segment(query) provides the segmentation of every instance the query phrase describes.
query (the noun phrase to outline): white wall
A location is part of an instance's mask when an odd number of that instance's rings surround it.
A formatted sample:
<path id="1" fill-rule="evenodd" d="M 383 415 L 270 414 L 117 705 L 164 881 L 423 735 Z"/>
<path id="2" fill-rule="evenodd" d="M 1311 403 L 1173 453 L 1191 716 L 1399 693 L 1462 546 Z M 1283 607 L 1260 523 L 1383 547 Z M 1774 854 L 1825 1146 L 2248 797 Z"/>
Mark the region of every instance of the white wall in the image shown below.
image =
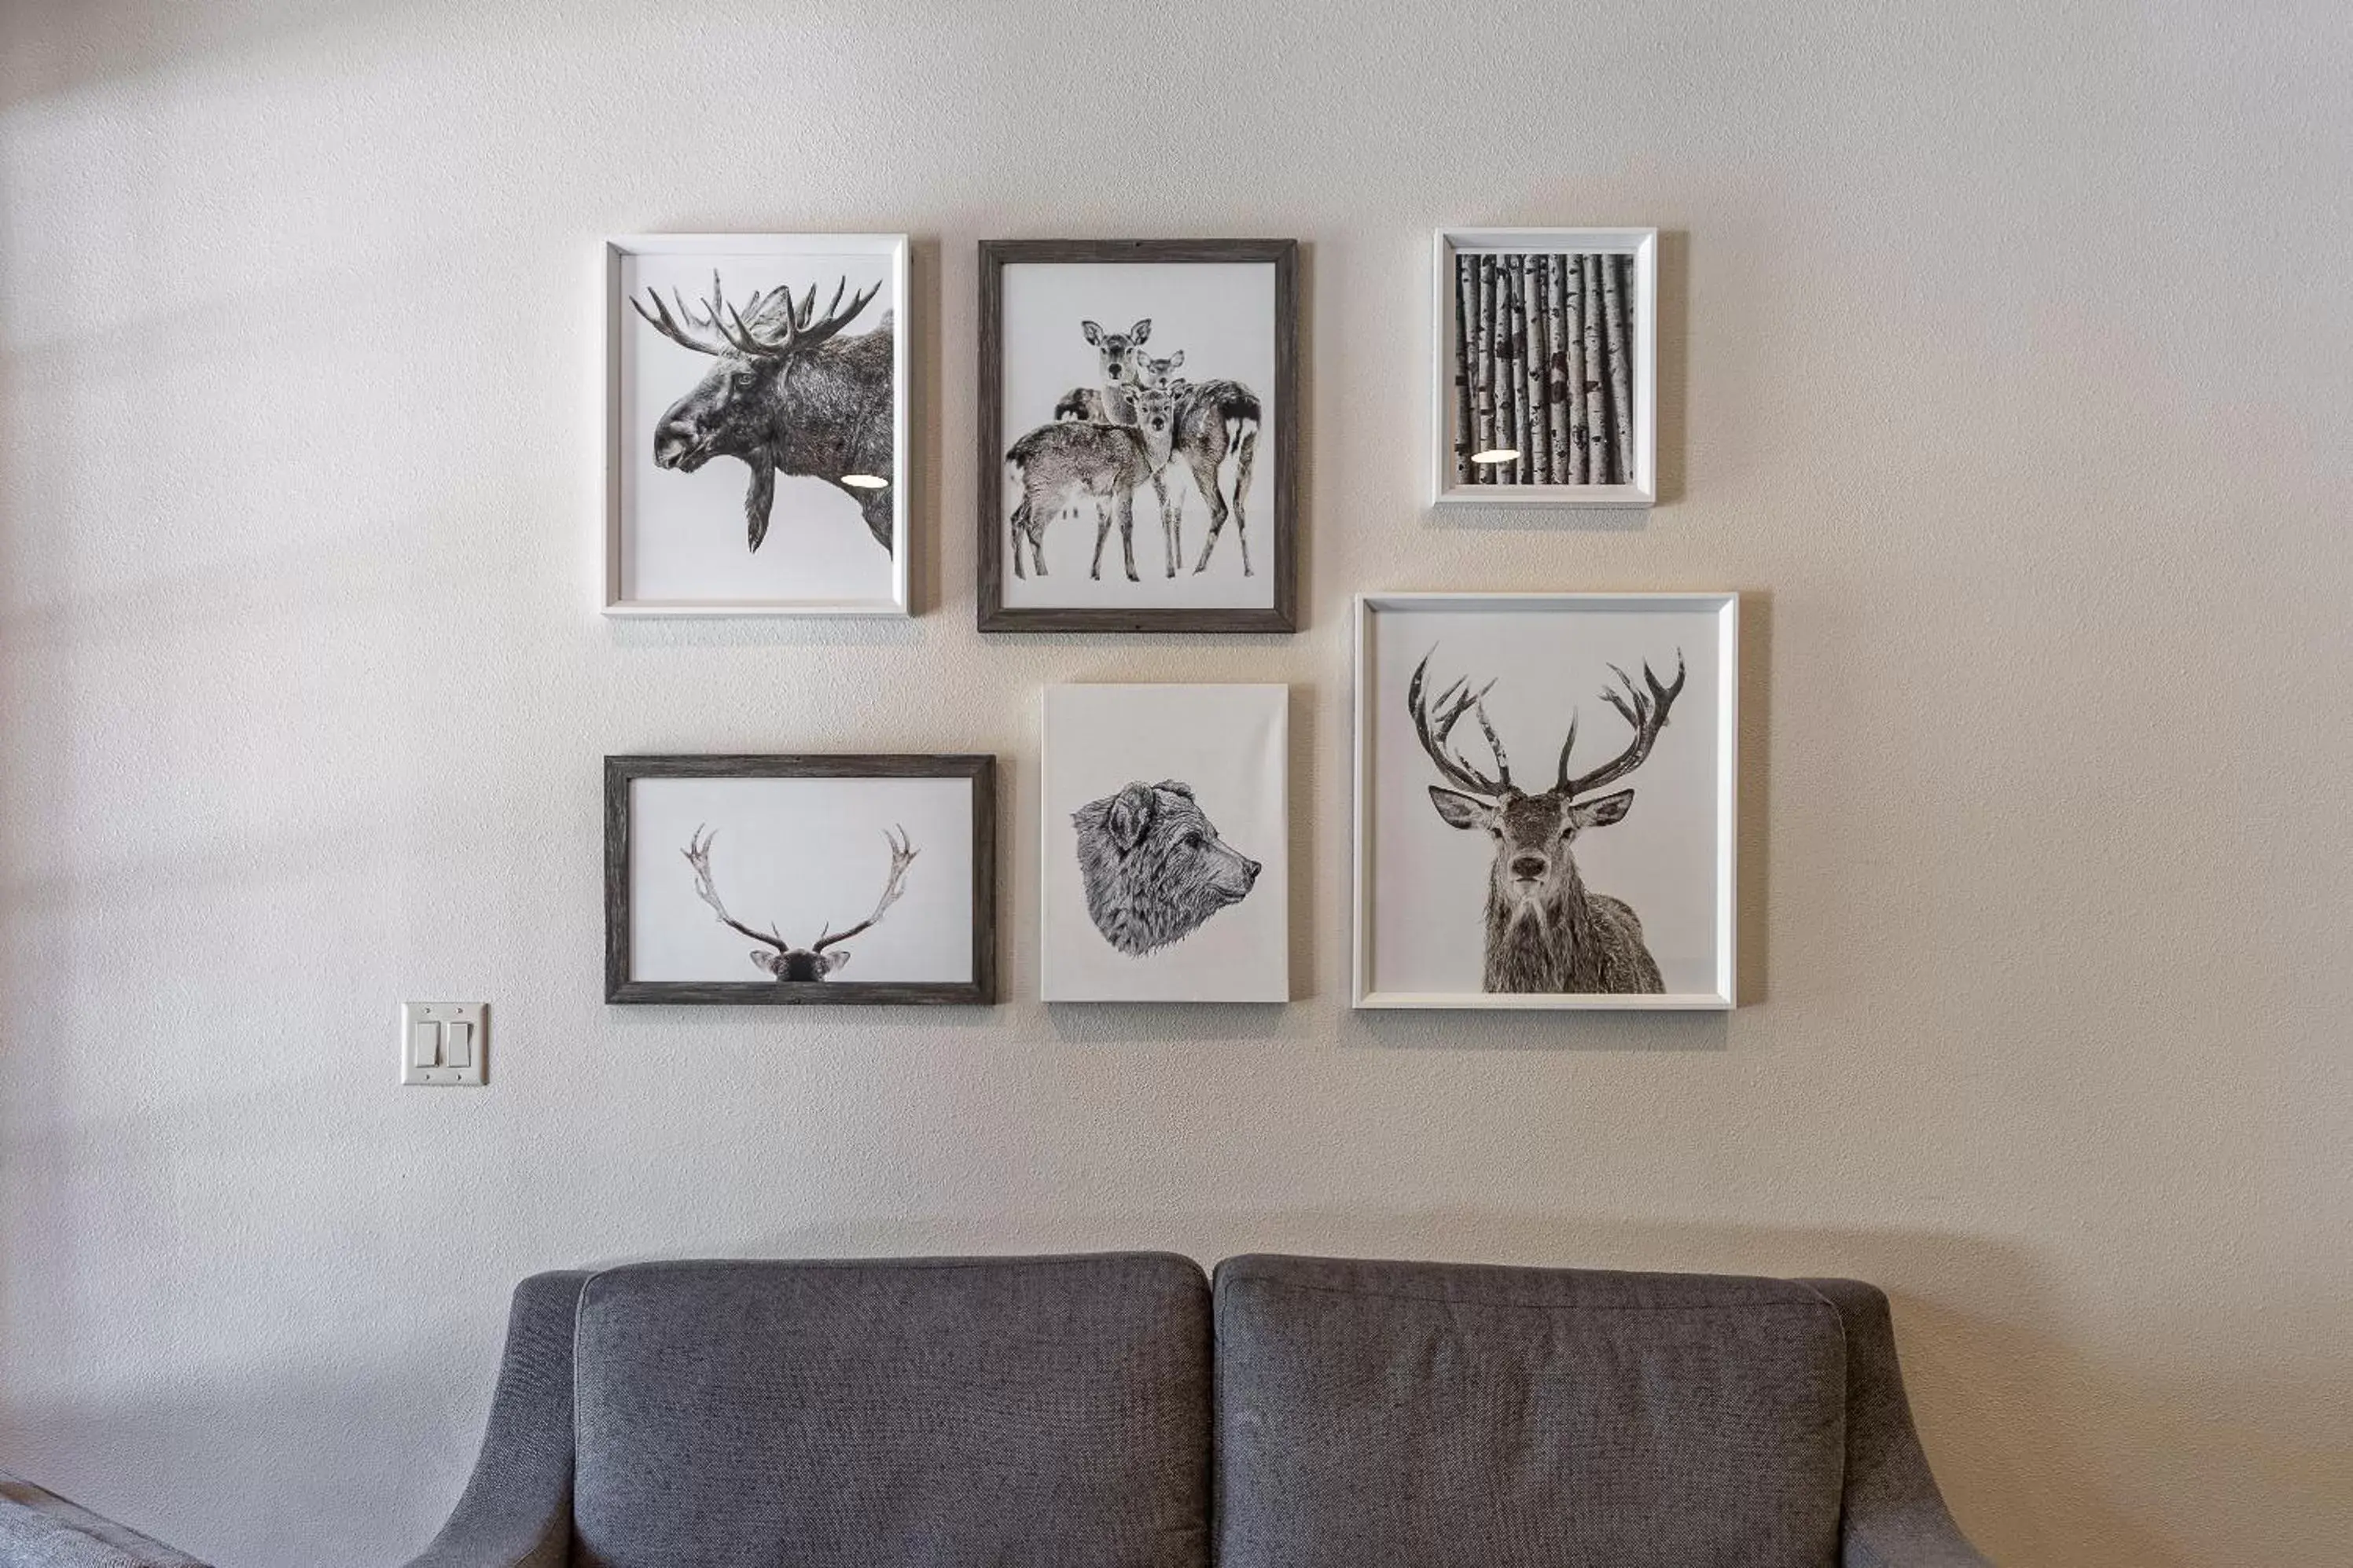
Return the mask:
<path id="1" fill-rule="evenodd" d="M 1174 1246 L 1862 1274 L 1892 1288 L 1928 1445 L 1964 1522 L 2004 1563 L 2100 1568 L 2338 1563 L 2353 1529 L 2353 1226 L 2348 538 L 2353 16 L 2341 5 L 1115 5 L 18 3 L 6 10 L 0 247 L 0 1460 L 236 1567 L 400 1561 L 455 1498 L 483 1414 L 506 1289 L 527 1269 L 621 1256 Z M 1729 1017 L 1354 1017 L 1345 997 L 1345 606 L 1359 588 L 1724 586 L 1748 590 L 1743 1010 Z M 987 236 L 1288 234 L 1306 242 L 1305 631 L 1293 639 L 979 638 L 971 628 L 975 240 Z M 604 625 L 595 605 L 596 241 L 608 231 L 903 227 L 918 239 L 920 619 L 900 625 Z M 1006 762 L 1008 1005 L 962 1014 L 609 1010 L 599 1003 L 598 758 L 615 750 L 993 748 Z M 1294 967 L 1311 998 L 1282 1011 L 1044 1010 L 1034 999 L 1036 688 L 1065 679 L 1294 681 Z M 1429 232 L 1442 222 L 1656 222 L 1664 251 L 1664 506 L 1643 518 L 1429 518 L 1421 497 Z M 396 1003 L 479 994 L 495 1005 L 491 1089 L 466 1094 L 393 1087 Z"/>

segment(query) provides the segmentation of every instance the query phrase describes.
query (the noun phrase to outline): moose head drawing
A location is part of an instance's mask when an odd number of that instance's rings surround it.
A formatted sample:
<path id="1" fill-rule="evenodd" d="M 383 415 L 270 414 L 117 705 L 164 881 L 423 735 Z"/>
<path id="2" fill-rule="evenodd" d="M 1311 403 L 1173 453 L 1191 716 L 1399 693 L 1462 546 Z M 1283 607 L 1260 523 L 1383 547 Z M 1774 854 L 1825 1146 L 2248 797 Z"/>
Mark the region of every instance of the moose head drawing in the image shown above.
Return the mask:
<path id="1" fill-rule="evenodd" d="M 869 530 L 887 552 L 892 548 L 894 508 L 887 487 L 873 482 L 892 472 L 894 444 L 892 418 L 893 325 L 887 310 L 874 329 L 851 338 L 839 336 L 872 300 L 881 284 L 859 291 L 844 308 L 845 277 L 822 313 L 817 308 L 815 282 L 797 304 L 788 287 L 754 294 L 739 307 L 725 300 L 720 273 L 713 271 L 712 294 L 698 314 L 674 289 L 676 313 L 649 288 L 650 308 L 632 295 L 636 311 L 664 338 L 718 362 L 667 411 L 654 430 L 653 453 L 657 467 L 691 474 L 714 456 L 736 457 L 752 470 L 744 508 L 750 550 L 758 551 L 767 532 L 778 474 L 821 479 L 857 500 Z"/>
<path id="2" fill-rule="evenodd" d="M 890 847 L 890 868 L 883 892 L 868 918 L 837 933 L 828 927 L 809 948 L 796 948 L 773 929 L 766 934 L 732 917 L 718 894 L 710 863 L 710 851 L 716 834 L 699 826 L 683 853 L 693 870 L 697 894 L 727 927 L 763 944 L 749 954 L 752 963 L 779 982 L 824 981 L 848 964 L 852 954 L 839 945 L 874 927 L 902 894 L 907 871 L 919 851 L 913 847 L 902 827 L 884 833 Z"/>
<path id="3" fill-rule="evenodd" d="M 1680 652 L 1674 681 L 1663 686 L 1645 662 L 1641 687 L 1619 667 L 1609 666 L 1623 689 L 1605 689 L 1603 696 L 1634 730 L 1633 739 L 1618 757 L 1582 775 L 1568 772 L 1577 728 L 1573 713 L 1552 786 L 1533 795 L 1514 784 L 1503 743 L 1482 702 L 1493 681 L 1476 689 L 1458 679 L 1430 704 L 1424 681 L 1434 649 L 1415 668 L 1406 699 L 1420 744 L 1449 786 L 1430 785 L 1430 800 L 1443 822 L 1461 830 L 1485 830 L 1494 847 L 1486 902 L 1483 987 L 1489 993 L 1599 994 L 1661 993 L 1662 978 L 1633 909 L 1617 898 L 1588 892 L 1570 850 L 1580 834 L 1622 821 L 1633 803 L 1634 790 L 1593 794 L 1634 772 L 1649 756 L 1686 679 Z M 1494 763 L 1494 776 L 1484 774 L 1448 745 L 1451 734 L 1465 715 L 1475 717 Z"/>

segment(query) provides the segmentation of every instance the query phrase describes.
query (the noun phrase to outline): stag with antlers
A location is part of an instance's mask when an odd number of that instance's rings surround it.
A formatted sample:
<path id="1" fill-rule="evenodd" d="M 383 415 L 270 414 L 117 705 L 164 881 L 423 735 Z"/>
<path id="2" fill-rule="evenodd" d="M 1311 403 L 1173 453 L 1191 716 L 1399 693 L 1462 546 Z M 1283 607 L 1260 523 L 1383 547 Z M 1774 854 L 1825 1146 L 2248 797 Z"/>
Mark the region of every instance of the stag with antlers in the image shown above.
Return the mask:
<path id="1" fill-rule="evenodd" d="M 775 930 L 765 933 L 730 915 L 718 893 L 710 863 L 710 851 L 716 834 L 699 826 L 683 853 L 693 870 L 697 894 L 729 928 L 765 945 L 749 955 L 753 963 L 780 982 L 824 981 L 848 964 L 851 953 L 839 945 L 873 928 L 902 896 L 907 871 L 919 851 L 913 847 L 902 826 L 885 832 L 890 849 L 890 867 L 885 887 L 871 913 L 856 924 L 836 933 L 828 926 L 810 948 L 796 948 Z"/>
<path id="2" fill-rule="evenodd" d="M 1442 820 L 1460 830 L 1485 829 L 1495 849 L 1486 901 L 1483 989 L 1490 993 L 1593 994 L 1661 994 L 1663 983 L 1634 910 L 1621 900 L 1587 890 L 1570 851 L 1579 833 L 1621 821 L 1633 802 L 1633 789 L 1594 795 L 1638 769 L 1650 754 L 1686 679 L 1681 654 L 1672 684 L 1662 684 L 1645 662 L 1641 686 L 1614 664 L 1609 667 L 1622 688 L 1605 689 L 1603 696 L 1634 730 L 1622 753 L 1598 768 L 1573 776 L 1568 769 L 1577 731 L 1573 713 L 1552 786 L 1533 795 L 1514 784 L 1504 747 L 1483 706 L 1493 681 L 1473 689 L 1466 679 L 1454 681 L 1431 702 L 1425 687 L 1431 649 L 1411 676 L 1406 699 L 1421 746 L 1449 786 L 1430 785 L 1430 797 Z M 1465 716 L 1475 718 L 1493 763 L 1493 777 L 1472 766 L 1449 741 Z"/>
<path id="3" fill-rule="evenodd" d="M 888 488 L 847 484 L 848 477 L 871 479 L 893 474 L 893 322 L 887 310 L 872 331 L 850 337 L 839 335 L 872 301 L 881 283 L 857 292 L 844 308 L 845 277 L 821 313 L 814 282 L 797 304 L 788 287 L 754 294 L 739 307 L 726 300 L 718 272 L 699 313 L 673 289 L 675 310 L 649 288 L 650 308 L 632 295 L 631 303 L 649 324 L 671 342 L 717 361 L 691 392 L 671 405 L 654 431 L 654 460 L 659 468 L 691 473 L 714 456 L 735 457 L 753 471 L 744 506 L 750 550 L 758 551 L 767 532 L 777 474 L 824 479 L 858 502 L 869 530 L 888 552 L 893 548 L 894 506 Z"/>

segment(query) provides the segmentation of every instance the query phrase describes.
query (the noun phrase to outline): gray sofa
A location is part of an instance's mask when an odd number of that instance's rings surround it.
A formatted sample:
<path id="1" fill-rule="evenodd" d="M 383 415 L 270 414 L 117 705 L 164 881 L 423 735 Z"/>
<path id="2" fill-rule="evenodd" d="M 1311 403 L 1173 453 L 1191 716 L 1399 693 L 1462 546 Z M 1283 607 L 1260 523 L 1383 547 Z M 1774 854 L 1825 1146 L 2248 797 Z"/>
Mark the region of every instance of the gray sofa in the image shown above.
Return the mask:
<path id="1" fill-rule="evenodd" d="M 1208 1280 L 1190 1260 L 1161 1254 L 1017 1259 L 664 1263 L 536 1276 L 519 1286 L 479 1464 L 450 1521 L 412 1568 L 1952 1568 L 1984 1563 L 1953 1526 L 1914 1436 L 1883 1295 L 1862 1284 L 1251 1257 L 1227 1260 Z"/>

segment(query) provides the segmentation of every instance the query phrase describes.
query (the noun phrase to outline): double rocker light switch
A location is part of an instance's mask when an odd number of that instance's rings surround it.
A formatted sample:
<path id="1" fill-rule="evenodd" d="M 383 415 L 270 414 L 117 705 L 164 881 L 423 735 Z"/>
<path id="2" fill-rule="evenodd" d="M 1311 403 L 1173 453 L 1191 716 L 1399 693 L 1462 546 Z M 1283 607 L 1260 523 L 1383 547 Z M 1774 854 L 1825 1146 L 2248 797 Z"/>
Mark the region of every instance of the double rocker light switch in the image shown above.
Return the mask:
<path id="1" fill-rule="evenodd" d="M 484 1040 L 486 1005 L 416 1004 L 403 1004 L 401 1026 L 401 1083 L 415 1086 L 482 1087 L 485 1083 Z"/>

